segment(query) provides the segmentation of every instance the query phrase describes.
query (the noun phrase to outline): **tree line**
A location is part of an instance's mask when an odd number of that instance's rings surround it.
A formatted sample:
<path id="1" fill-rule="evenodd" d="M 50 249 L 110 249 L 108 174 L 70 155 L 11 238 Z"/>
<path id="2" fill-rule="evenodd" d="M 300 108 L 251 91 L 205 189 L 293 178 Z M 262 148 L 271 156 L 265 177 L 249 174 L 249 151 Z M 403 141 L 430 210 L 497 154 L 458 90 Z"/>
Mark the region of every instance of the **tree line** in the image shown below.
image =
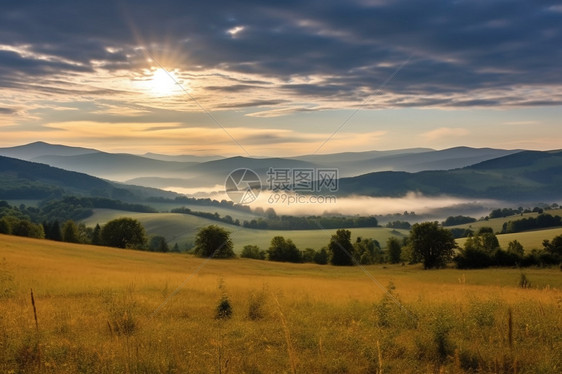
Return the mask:
<path id="1" fill-rule="evenodd" d="M 401 240 L 392 236 L 386 242 L 386 251 L 382 250 L 378 240 L 357 238 L 353 243 L 351 239 L 351 230 L 339 229 L 331 237 L 327 245 L 317 251 L 310 248 L 299 250 L 292 240 L 279 236 L 273 237 L 268 249 L 264 250 L 255 245 L 246 245 L 241 253 L 240 257 L 264 260 L 299 263 L 310 262 L 321 264 L 330 264 L 338 266 L 367 265 L 381 263 L 394 263 L 407 262 L 411 264 L 420 263 L 427 269 L 447 267 L 450 262 L 460 269 L 491 267 L 489 266 L 544 266 L 557 265 L 562 262 L 562 235 L 544 241 L 542 250 L 533 250 L 526 254 L 522 245 L 516 240 L 509 243 L 506 250 L 502 249 L 496 236 L 490 227 L 483 227 L 474 235 L 468 238 L 463 248 L 459 248 L 451 231 L 443 227 L 437 222 L 424 222 L 413 225 L 409 236 Z M 224 258 L 235 257 L 232 241 L 227 230 L 212 224 L 198 232 L 194 253 L 200 256 Z"/>
<path id="2" fill-rule="evenodd" d="M 82 197 L 68 196 L 61 199 L 44 201 L 36 207 L 21 204 L 18 206 L 12 206 L 5 201 L 0 201 L 0 217 L 4 217 L 9 216 L 27 220 L 37 224 L 46 221 L 51 221 L 58 220 L 60 223 L 68 220 L 78 221 L 90 217 L 93 213 L 93 209 L 110 209 L 127 211 L 131 212 L 152 213 L 158 212 L 155 209 L 141 204 L 129 203 L 102 197 Z"/>

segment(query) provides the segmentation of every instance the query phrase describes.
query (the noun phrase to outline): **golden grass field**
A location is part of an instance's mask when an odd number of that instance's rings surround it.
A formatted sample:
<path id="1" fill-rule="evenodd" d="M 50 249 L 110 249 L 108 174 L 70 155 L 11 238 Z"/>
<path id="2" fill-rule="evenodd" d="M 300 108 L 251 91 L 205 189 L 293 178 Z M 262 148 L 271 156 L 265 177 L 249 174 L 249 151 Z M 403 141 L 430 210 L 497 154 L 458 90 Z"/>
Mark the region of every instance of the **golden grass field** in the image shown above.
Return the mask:
<path id="1" fill-rule="evenodd" d="M 418 266 L 380 265 L 344 268 L 309 264 L 288 264 L 244 259 L 224 260 L 206 260 L 183 254 L 164 254 L 71 244 L 0 235 L 0 373 L 462 373 L 466 372 L 503 373 L 562 373 L 562 272 L 558 269 L 423 270 Z M 216 308 L 223 294 L 228 296 L 233 310 L 232 319 L 215 320 Z M 518 287 L 522 271 L 529 280 L 532 288 Z M 36 325 L 30 294 L 33 288 L 37 317 Z M 391 284 L 391 297 L 383 291 Z"/>

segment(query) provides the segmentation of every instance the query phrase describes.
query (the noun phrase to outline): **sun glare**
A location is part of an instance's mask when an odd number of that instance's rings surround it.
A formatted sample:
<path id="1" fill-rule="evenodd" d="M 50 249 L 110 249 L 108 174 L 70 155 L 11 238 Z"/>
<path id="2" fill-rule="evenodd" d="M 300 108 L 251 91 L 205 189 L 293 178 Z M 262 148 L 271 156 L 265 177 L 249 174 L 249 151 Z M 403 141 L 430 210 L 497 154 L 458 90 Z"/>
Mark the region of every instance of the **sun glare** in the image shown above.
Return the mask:
<path id="1" fill-rule="evenodd" d="M 181 88 L 179 85 L 179 80 L 173 72 L 168 72 L 161 68 L 157 68 L 152 74 L 148 82 L 148 87 L 153 95 L 158 96 L 166 96 L 175 95 L 181 93 Z"/>

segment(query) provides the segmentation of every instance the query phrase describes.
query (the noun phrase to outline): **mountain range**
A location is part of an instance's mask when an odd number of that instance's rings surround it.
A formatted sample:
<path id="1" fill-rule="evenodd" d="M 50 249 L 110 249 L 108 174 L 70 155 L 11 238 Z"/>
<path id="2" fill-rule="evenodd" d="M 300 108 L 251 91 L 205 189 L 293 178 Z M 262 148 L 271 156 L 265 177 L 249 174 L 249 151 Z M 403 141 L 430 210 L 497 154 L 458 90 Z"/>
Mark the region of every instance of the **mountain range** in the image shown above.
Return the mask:
<path id="1" fill-rule="evenodd" d="M 238 156 L 226 158 L 215 156 L 204 157 L 189 155 L 171 156 L 152 154 L 136 155 L 120 153 L 109 153 L 87 148 L 70 147 L 62 145 L 54 145 L 42 142 L 36 142 L 25 145 L 7 148 L 0 148 L 0 155 L 41 163 L 71 171 L 82 172 L 93 176 L 125 183 L 157 188 L 207 188 L 223 185 L 228 173 L 239 168 L 249 168 L 256 172 L 263 181 L 267 180 L 267 171 L 271 168 L 285 169 L 304 168 L 338 168 L 339 177 L 353 177 L 369 173 L 383 171 L 393 171 L 416 172 L 428 170 L 446 170 L 464 167 L 480 162 L 519 152 L 519 150 L 508 150 L 485 148 L 458 147 L 442 150 L 420 148 L 386 151 L 351 152 L 321 155 L 308 155 L 284 158 L 242 157 Z"/>
<path id="2" fill-rule="evenodd" d="M 353 152 L 324 155 L 308 155 L 290 158 L 211 157 L 185 156 L 144 155 L 116 154 L 90 149 L 36 142 L 22 146 L 0 149 L 0 171 L 0 198 L 13 198 L 15 191 L 27 191 L 25 199 L 37 193 L 43 198 L 49 194 L 74 193 L 132 200 L 150 196 L 173 197 L 178 195 L 154 188 L 222 186 L 228 173 L 239 168 L 252 168 L 260 177 L 264 186 L 269 168 L 295 169 L 300 168 L 339 168 L 339 195 L 403 196 L 409 192 L 416 192 L 430 196 L 445 195 L 472 198 L 483 198 L 516 201 L 545 201 L 562 198 L 562 151 L 531 151 L 460 147 L 441 150 L 434 150 L 422 148 L 388 151 Z"/>

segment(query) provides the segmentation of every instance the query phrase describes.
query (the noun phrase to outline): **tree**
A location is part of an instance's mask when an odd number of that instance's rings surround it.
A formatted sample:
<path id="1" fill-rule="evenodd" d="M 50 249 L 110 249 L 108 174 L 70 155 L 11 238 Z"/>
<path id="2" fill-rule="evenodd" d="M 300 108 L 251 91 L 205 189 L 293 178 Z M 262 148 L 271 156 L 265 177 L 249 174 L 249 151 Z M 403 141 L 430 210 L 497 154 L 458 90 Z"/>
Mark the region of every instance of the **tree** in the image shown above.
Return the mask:
<path id="1" fill-rule="evenodd" d="M 302 262 L 306 263 L 310 263 L 314 262 L 314 259 L 317 252 L 314 249 L 310 248 L 306 248 L 302 253 Z"/>
<path id="2" fill-rule="evenodd" d="M 126 217 L 122 218 L 118 218 L 110 221 L 101 229 L 101 236 L 103 244 L 114 247 L 121 248 L 143 249 L 146 244 L 146 234 L 144 228 L 140 222 L 131 218 Z"/>
<path id="3" fill-rule="evenodd" d="M 393 264 L 399 263 L 401 259 L 401 245 L 399 239 L 395 237 L 390 237 L 387 241 L 387 248 L 388 252 L 389 262 Z"/>
<path id="4" fill-rule="evenodd" d="M 453 249 L 456 247 L 456 242 L 451 232 L 439 226 L 437 222 L 426 222 L 413 224 L 410 236 L 410 243 L 414 256 L 419 256 L 423 263 L 424 269 L 436 268 L 444 266 L 452 257 L 454 253 Z"/>
<path id="5" fill-rule="evenodd" d="M 255 245 L 245 245 L 240 255 L 240 257 L 245 258 L 250 258 L 254 259 L 265 260 L 266 256 L 266 252 L 262 250 L 257 246 Z"/>
<path id="6" fill-rule="evenodd" d="M 521 243 L 516 240 L 514 240 L 508 243 L 507 252 L 510 253 L 516 254 L 517 256 L 522 257 L 524 256 L 524 249 Z"/>
<path id="7" fill-rule="evenodd" d="M 165 238 L 162 236 L 156 235 L 158 236 L 154 236 L 150 239 L 149 246 L 149 250 L 155 252 L 168 252 L 169 248 Z"/>
<path id="8" fill-rule="evenodd" d="M 64 223 L 62 229 L 62 238 L 64 242 L 74 243 L 78 243 L 80 242 L 78 232 L 78 228 L 74 221 L 70 220 Z"/>
<path id="9" fill-rule="evenodd" d="M 384 263 L 383 253 L 377 240 L 366 238 L 368 239 L 362 239 L 359 236 L 353 246 L 354 254 L 356 261 L 363 265 L 367 265 L 377 263 Z"/>
<path id="10" fill-rule="evenodd" d="M 10 234 L 11 232 L 11 228 L 9 222 L 3 217 L 1 218 L 0 219 L 0 234 Z"/>
<path id="11" fill-rule="evenodd" d="M 485 233 L 478 235 L 481 237 L 481 241 L 482 249 L 491 254 L 496 250 L 499 248 L 499 242 L 495 234 L 490 232 L 485 232 Z"/>
<path id="12" fill-rule="evenodd" d="M 317 264 L 324 265 L 328 264 L 329 260 L 329 253 L 326 247 L 323 247 L 317 252 L 316 253 L 313 261 Z"/>
<path id="13" fill-rule="evenodd" d="M 286 239 L 281 236 L 277 236 L 272 238 L 268 252 L 267 250 L 269 261 L 292 262 L 297 263 L 302 262 L 302 255 L 301 253 L 291 239 L 284 240 Z"/>
<path id="14" fill-rule="evenodd" d="M 349 230 L 341 229 L 337 230 L 336 234 L 332 236 L 328 248 L 332 255 L 330 260 L 332 265 L 341 266 L 349 266 L 354 265 L 354 249 L 350 239 L 351 239 L 351 233 Z"/>
<path id="15" fill-rule="evenodd" d="M 14 224 L 11 224 L 12 232 L 13 235 L 34 238 L 42 239 L 45 237 L 44 232 L 42 225 L 38 225 L 26 220 L 20 220 L 16 218 Z"/>
<path id="16" fill-rule="evenodd" d="M 562 235 L 558 235 L 551 240 L 553 241 L 545 240 L 543 242 L 543 246 L 547 254 L 552 258 L 551 262 L 556 263 L 562 262 Z"/>
<path id="17" fill-rule="evenodd" d="M 200 257 L 227 258 L 235 257 L 235 254 L 233 250 L 233 244 L 230 236 L 230 232 L 216 225 L 210 225 L 200 229 L 196 237 L 194 253 Z"/>
<path id="18" fill-rule="evenodd" d="M 92 239 L 91 241 L 93 245 L 102 245 L 101 230 L 101 228 L 99 224 L 96 224 L 92 234 Z"/>
<path id="19" fill-rule="evenodd" d="M 477 221 L 475 218 L 466 216 L 459 215 L 457 216 L 450 216 L 441 224 L 444 226 L 452 226 L 459 225 L 476 222 Z"/>
<path id="20" fill-rule="evenodd" d="M 62 234 L 60 226 L 58 220 L 56 220 L 52 222 L 46 222 L 46 221 L 42 224 L 45 234 L 45 238 L 51 240 L 58 241 L 62 241 Z"/>

